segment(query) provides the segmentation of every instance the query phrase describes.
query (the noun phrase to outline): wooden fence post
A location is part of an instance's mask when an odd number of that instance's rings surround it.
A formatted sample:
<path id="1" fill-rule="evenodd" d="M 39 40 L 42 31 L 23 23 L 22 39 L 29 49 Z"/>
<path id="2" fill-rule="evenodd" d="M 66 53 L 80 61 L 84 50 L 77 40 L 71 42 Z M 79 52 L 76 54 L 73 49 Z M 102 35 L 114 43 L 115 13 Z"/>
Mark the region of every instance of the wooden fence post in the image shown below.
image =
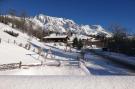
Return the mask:
<path id="1" fill-rule="evenodd" d="M 41 61 L 41 67 L 43 65 L 43 61 Z"/>
<path id="2" fill-rule="evenodd" d="M 0 44 L 1 42 L 1 37 L 0 39 Z"/>
<path id="3" fill-rule="evenodd" d="M 14 39 L 14 43 L 15 45 L 15 41 Z"/>
<path id="4" fill-rule="evenodd" d="M 19 68 L 21 68 L 22 64 L 21 60 L 19 63 Z"/>
<path id="5" fill-rule="evenodd" d="M 9 40 L 8 38 L 8 42 L 9 44 Z"/>

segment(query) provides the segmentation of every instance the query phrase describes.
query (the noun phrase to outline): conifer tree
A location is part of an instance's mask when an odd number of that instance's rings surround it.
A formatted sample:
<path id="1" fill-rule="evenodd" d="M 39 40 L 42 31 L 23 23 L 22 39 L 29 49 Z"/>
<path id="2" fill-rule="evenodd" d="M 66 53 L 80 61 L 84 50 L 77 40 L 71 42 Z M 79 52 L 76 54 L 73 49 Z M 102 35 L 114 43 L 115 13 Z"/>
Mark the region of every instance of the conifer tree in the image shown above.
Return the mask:
<path id="1" fill-rule="evenodd" d="M 77 49 L 81 50 L 80 49 L 83 47 L 83 43 L 81 39 L 80 38 L 78 42 Z"/>
<path id="2" fill-rule="evenodd" d="M 78 43 L 78 40 L 76 36 L 73 41 L 73 47 L 77 47 Z"/>

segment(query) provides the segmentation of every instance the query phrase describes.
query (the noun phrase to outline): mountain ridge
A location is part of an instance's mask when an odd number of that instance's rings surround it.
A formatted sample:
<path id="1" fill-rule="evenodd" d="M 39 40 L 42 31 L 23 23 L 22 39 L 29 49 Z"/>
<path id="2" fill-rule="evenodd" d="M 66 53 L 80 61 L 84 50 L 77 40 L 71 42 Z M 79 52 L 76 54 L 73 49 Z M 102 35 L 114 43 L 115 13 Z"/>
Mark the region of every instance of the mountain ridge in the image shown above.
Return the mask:
<path id="1" fill-rule="evenodd" d="M 69 31 L 79 34 L 88 35 L 97 35 L 101 33 L 105 34 L 107 37 L 111 37 L 111 33 L 106 31 L 101 25 L 80 25 L 76 23 L 72 20 L 63 18 L 54 17 L 41 14 L 37 15 L 35 17 L 31 18 L 31 21 L 35 23 L 35 24 L 40 26 L 47 30 L 56 31 L 60 32 L 61 33 Z"/>
<path id="2" fill-rule="evenodd" d="M 27 24 L 26 24 L 27 26 L 30 21 L 31 22 L 34 24 L 33 27 L 34 28 L 38 28 L 39 26 L 41 30 L 42 29 L 46 31 L 49 31 L 61 33 L 66 33 L 71 32 L 75 34 L 88 35 L 88 36 L 91 35 L 95 35 L 95 36 L 100 34 L 104 34 L 107 37 L 111 37 L 112 35 L 111 33 L 107 31 L 100 25 L 85 25 L 81 24 L 81 25 L 78 24 L 72 20 L 63 18 L 48 16 L 46 15 L 41 14 L 37 15 L 33 17 L 25 17 L 26 22 Z M 21 17 L 6 15 L 7 16 L 10 18 L 20 20 L 24 17 L 21 18 Z"/>

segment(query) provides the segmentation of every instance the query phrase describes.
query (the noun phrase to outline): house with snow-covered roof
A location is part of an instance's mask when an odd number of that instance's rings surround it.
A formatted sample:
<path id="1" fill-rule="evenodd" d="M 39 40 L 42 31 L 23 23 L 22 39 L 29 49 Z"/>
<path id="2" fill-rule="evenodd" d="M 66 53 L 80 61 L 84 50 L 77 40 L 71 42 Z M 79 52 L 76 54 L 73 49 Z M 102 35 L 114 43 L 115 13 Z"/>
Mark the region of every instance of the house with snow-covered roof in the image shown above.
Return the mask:
<path id="1" fill-rule="evenodd" d="M 66 43 L 69 39 L 69 36 L 67 35 L 63 35 L 51 34 L 51 35 L 43 37 L 43 41 L 48 42 L 62 42 Z"/>

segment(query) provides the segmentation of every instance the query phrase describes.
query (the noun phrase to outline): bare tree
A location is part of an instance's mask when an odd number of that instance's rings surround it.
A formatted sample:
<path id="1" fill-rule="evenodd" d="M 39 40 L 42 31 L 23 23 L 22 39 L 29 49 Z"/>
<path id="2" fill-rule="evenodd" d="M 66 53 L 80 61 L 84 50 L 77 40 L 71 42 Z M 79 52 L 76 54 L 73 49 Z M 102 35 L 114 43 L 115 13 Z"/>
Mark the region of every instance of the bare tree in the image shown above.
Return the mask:
<path id="1" fill-rule="evenodd" d="M 110 31 L 111 30 L 113 34 L 112 38 L 107 39 L 107 47 L 112 51 L 119 52 L 123 52 L 127 50 L 127 42 L 128 44 L 127 40 L 128 41 L 126 29 L 123 27 L 119 25 L 115 25 L 117 24 L 113 25 L 110 27 Z"/>
<path id="2" fill-rule="evenodd" d="M 26 22 L 27 13 L 24 11 L 23 10 L 20 14 L 21 20 L 21 29 L 23 29 L 23 32 L 27 29 Z"/>
<path id="3" fill-rule="evenodd" d="M 27 16 L 27 15 L 26 11 L 22 11 L 20 14 L 20 17 L 25 20 L 25 19 Z"/>

